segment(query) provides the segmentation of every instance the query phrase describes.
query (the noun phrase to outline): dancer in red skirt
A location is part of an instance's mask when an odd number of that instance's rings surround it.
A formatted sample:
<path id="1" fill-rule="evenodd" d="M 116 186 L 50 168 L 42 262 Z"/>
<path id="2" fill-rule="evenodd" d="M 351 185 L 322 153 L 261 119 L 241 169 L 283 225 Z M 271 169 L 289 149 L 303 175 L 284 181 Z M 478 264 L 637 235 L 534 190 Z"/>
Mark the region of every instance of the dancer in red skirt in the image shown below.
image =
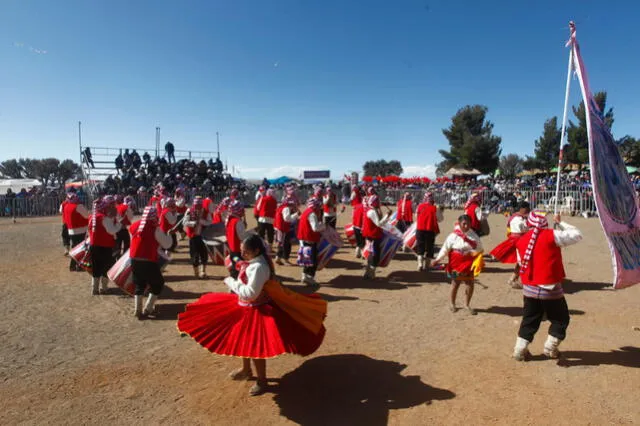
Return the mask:
<path id="1" fill-rule="evenodd" d="M 431 266 L 434 267 L 448 256 L 448 263 L 445 269 L 448 275 L 451 280 L 450 307 L 451 312 L 456 312 L 456 300 L 458 289 L 461 283 L 466 284 L 465 301 L 465 307 L 470 314 L 475 315 L 476 313 L 474 309 L 470 307 L 470 302 L 472 298 L 474 289 L 474 278 L 481 271 L 483 247 L 480 238 L 471 228 L 471 218 L 466 215 L 462 215 L 458 219 L 453 232 L 446 239 L 437 257 L 431 262 Z"/>
<path id="2" fill-rule="evenodd" d="M 508 283 L 512 288 L 522 288 L 522 285 L 518 282 L 519 272 L 519 266 L 517 262 L 516 245 L 521 236 L 528 232 L 527 220 L 530 210 L 529 202 L 523 201 L 518 204 L 518 211 L 509 218 L 507 224 L 507 239 L 494 248 L 490 253 L 495 259 L 502 263 L 509 264 L 516 264 L 514 271 Z"/>
<path id="3" fill-rule="evenodd" d="M 83 242 L 85 239 L 88 228 L 89 211 L 80 202 L 79 197 L 74 193 L 70 193 L 67 195 L 67 199 L 63 204 L 63 209 L 62 213 L 64 222 L 66 226 L 71 246 L 74 247 Z M 82 271 L 83 269 L 78 265 L 73 257 L 70 258 L 69 271 Z"/>
<path id="4" fill-rule="evenodd" d="M 188 208 L 183 188 L 178 188 L 175 190 L 175 194 L 174 198 L 176 203 L 177 221 L 178 225 L 176 228 L 176 233 L 180 235 L 180 239 L 185 239 L 186 235 L 183 224 L 183 220 Z"/>
<path id="5" fill-rule="evenodd" d="M 305 356 L 315 352 L 323 341 L 325 329 L 321 322 L 326 314 L 326 302 L 316 297 L 305 296 L 286 290 L 272 279 L 275 275 L 273 266 L 265 251 L 264 243 L 258 235 L 252 235 L 242 242 L 242 255 L 245 260 L 241 266 L 238 280 L 228 276 L 224 281 L 233 293 L 209 293 L 186 307 L 185 312 L 179 315 L 177 326 L 180 331 L 189 335 L 210 351 L 217 354 L 243 358 L 242 368 L 230 374 L 233 380 L 247 380 L 252 377 L 251 358 L 257 373 L 257 383 L 250 390 L 250 395 L 259 395 L 267 390 L 266 359 L 287 353 Z M 313 304 L 313 320 L 306 321 L 296 314 Z M 281 302 L 286 298 L 296 308 L 290 310 Z"/>
<path id="6" fill-rule="evenodd" d="M 433 192 L 429 191 L 424 194 L 422 203 L 418 205 L 416 212 L 416 250 L 418 262 L 418 271 L 425 271 L 434 257 L 435 238 L 440 232 L 438 223 L 444 219 L 442 213 L 435 205 Z"/>

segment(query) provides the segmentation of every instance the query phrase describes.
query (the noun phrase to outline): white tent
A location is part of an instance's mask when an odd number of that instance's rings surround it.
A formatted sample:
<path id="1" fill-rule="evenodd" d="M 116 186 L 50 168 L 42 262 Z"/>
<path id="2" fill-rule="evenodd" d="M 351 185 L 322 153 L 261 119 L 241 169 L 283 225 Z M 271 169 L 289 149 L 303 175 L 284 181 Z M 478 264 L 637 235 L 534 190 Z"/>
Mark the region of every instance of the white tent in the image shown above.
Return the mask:
<path id="1" fill-rule="evenodd" d="M 15 193 L 19 192 L 23 188 L 28 190 L 35 186 L 40 186 L 41 182 L 35 179 L 0 179 L 0 195 L 5 195 L 8 189 L 10 189 Z"/>
<path id="2" fill-rule="evenodd" d="M 451 167 L 444 175 L 449 177 L 456 176 L 476 176 L 481 175 L 481 172 L 476 169 L 467 170 L 467 169 Z"/>

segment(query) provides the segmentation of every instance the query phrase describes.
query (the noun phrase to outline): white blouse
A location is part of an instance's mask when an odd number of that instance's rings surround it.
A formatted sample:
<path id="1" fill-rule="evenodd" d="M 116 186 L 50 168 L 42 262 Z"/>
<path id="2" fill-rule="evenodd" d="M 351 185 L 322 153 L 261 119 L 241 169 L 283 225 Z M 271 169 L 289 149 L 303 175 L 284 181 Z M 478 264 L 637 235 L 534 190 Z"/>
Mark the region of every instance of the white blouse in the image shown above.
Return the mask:
<path id="1" fill-rule="evenodd" d="M 238 295 L 243 302 L 249 303 L 257 299 L 261 293 L 265 283 L 268 281 L 271 275 L 271 271 L 269 266 L 263 256 L 259 256 L 249 261 L 250 265 L 246 268 L 247 282 L 245 285 L 241 280 L 230 277 L 224 278 L 224 283 L 228 286 L 231 291 Z"/>
<path id="2" fill-rule="evenodd" d="M 471 245 L 455 233 L 451 233 L 446 239 L 438 255 L 435 260 L 439 262 L 443 260 L 451 250 L 459 251 L 465 255 L 471 255 L 483 251 L 483 247 L 480 238 L 473 230 L 469 230 L 466 234 L 467 238 L 476 242 L 477 244 L 475 248 L 471 247 Z"/>

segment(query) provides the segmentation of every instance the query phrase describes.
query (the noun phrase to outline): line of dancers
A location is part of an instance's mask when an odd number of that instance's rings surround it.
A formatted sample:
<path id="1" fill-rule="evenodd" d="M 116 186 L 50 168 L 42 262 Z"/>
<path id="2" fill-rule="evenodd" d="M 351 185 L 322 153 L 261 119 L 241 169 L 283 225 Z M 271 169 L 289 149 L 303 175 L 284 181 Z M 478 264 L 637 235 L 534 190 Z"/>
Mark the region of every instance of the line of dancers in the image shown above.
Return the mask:
<path id="1" fill-rule="evenodd" d="M 301 209 L 294 187 L 288 187 L 279 203 L 272 190 L 263 188 L 258 192 L 254 215 L 258 224 L 256 232 L 247 229 L 244 206 L 236 188 L 216 206 L 212 194 L 206 198 L 196 197 L 189 208 L 180 190 L 171 197 L 160 186 L 137 222 L 133 219 L 134 199 L 106 196 L 95 201 L 90 213 L 71 192 L 61 206 L 63 221 L 63 243 L 67 252 L 86 240 L 91 258 L 91 295 L 105 294 L 108 286 L 107 272 L 128 248 L 134 286 L 134 315 L 139 319 L 152 318 L 157 314 L 155 304 L 165 284 L 160 259 L 177 248 L 179 235 L 189 238 L 189 253 L 196 278 L 206 278 L 208 252 L 202 233 L 209 225 L 223 223 L 229 255 L 229 277 L 224 280 L 231 293 L 209 293 L 187 306 L 178 319 L 178 329 L 214 353 L 243 358 L 242 367 L 230 375 L 235 381 L 252 378 L 251 358 L 258 378 L 250 393 L 257 396 L 267 389 L 265 360 L 286 353 L 309 355 L 319 347 L 325 335 L 323 322 L 327 312 L 327 304 L 315 294 L 303 295 L 283 287 L 277 279 L 275 267 L 290 263 L 294 235 L 299 242 L 297 264 L 302 267 L 301 283 L 317 290 L 318 250 L 323 234 L 336 228 L 339 204 L 333 188 L 318 186 Z M 513 353 L 514 360 L 525 360 L 530 356 L 529 347 L 545 314 L 552 323 L 544 345 L 544 354 L 552 358 L 559 357 L 558 345 L 565 339 L 570 315 L 562 289 L 564 275 L 561 248 L 578 242 L 582 237 L 580 231 L 554 216 L 555 229 L 549 229 L 545 214 L 522 202 L 517 212 L 507 220 L 507 239 L 490 252 L 495 260 L 516 265 L 508 284 L 523 289 L 524 312 Z M 471 306 L 475 280 L 484 267 L 484 251 L 481 236 L 487 234 L 479 196 L 472 194 L 436 256 L 435 243 L 443 217 L 443 209 L 436 206 L 433 192 L 426 192 L 414 211 L 411 195 L 405 193 L 396 206 L 397 229 L 405 233 L 415 225 L 415 249 L 418 271 L 427 272 L 442 264 L 451 283 L 449 309 L 457 312 L 456 300 L 459 287 L 465 285 L 465 310 L 474 316 L 476 312 Z M 392 211 L 388 207 L 383 213 L 380 199 L 372 186 L 365 189 L 355 186 L 348 201 L 351 205 L 356 258 L 367 257 L 363 279 L 374 280 L 381 261 L 383 237 L 392 225 Z M 88 267 L 72 257 L 69 268 L 74 271 Z M 274 241 L 277 245 L 274 263 L 271 254 Z M 145 292 L 149 296 L 143 305 Z"/>

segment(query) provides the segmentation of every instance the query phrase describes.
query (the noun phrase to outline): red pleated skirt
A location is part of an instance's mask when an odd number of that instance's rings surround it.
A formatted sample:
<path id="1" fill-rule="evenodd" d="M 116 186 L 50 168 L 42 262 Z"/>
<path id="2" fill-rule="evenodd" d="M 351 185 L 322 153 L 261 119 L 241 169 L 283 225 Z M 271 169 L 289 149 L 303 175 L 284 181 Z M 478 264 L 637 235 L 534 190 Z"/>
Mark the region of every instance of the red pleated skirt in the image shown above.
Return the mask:
<path id="1" fill-rule="evenodd" d="M 180 332 L 188 334 L 201 345 L 213 353 L 221 355 L 258 359 L 272 358 L 285 353 L 307 356 L 316 351 L 324 339 L 325 331 L 324 326 L 317 335 L 302 326 L 274 304 L 268 303 L 257 306 L 242 306 L 238 304 L 238 296 L 230 293 L 207 293 L 195 302 L 187 305 L 185 311 L 178 316 L 177 326 Z"/>
<path id="2" fill-rule="evenodd" d="M 502 263 L 509 264 L 513 264 L 517 263 L 516 244 L 520 237 L 519 235 L 517 236 L 511 236 L 501 243 L 494 248 L 490 253 L 495 259 Z"/>

